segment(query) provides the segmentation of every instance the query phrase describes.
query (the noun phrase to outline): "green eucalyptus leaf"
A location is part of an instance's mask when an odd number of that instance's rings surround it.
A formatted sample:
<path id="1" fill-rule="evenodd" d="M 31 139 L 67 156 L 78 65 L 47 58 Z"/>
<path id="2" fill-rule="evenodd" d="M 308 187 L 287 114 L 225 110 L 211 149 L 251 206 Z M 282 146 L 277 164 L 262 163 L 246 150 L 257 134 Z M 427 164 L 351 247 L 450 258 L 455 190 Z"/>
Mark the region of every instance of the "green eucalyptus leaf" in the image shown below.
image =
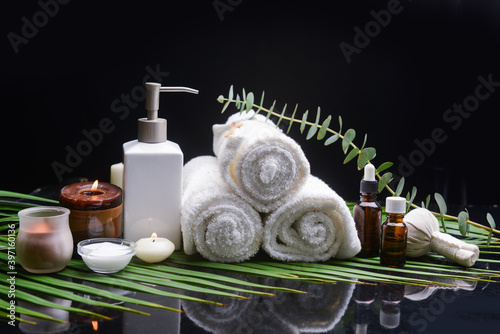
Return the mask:
<path id="1" fill-rule="evenodd" d="M 487 242 L 487 246 L 490 246 L 491 239 L 493 234 L 493 229 L 497 228 L 493 217 L 490 213 L 487 213 L 487 220 L 491 228 L 489 232 Z"/>
<path id="2" fill-rule="evenodd" d="M 339 134 L 342 133 L 342 119 L 340 115 L 339 114 L 338 120 L 339 118 L 339 130 L 338 132 Z"/>
<path id="3" fill-rule="evenodd" d="M 304 130 L 306 125 L 308 114 L 308 110 L 306 110 L 303 115 L 302 117 L 300 129 L 300 131 L 302 134 Z"/>
<path id="4" fill-rule="evenodd" d="M 430 193 L 426 198 L 425 208 L 428 209 L 430 203 L 431 197 Z"/>
<path id="5" fill-rule="evenodd" d="M 274 100 L 273 103 L 266 116 L 266 122 L 269 119 L 272 114 L 272 112 L 275 106 L 276 100 Z"/>
<path id="6" fill-rule="evenodd" d="M 336 134 L 331 136 L 324 142 L 325 147 L 326 146 L 327 146 L 333 143 L 339 139 L 339 136 Z"/>
<path id="7" fill-rule="evenodd" d="M 379 173 L 391 167 L 394 164 L 391 162 L 386 162 L 382 164 L 377 168 L 376 172 Z"/>
<path id="8" fill-rule="evenodd" d="M 462 236 L 466 236 L 468 234 L 467 225 L 468 216 L 467 212 L 463 211 L 461 211 L 458 216 L 458 222 L 459 230 Z"/>
<path id="9" fill-rule="evenodd" d="M 468 234 L 470 230 L 470 224 L 466 224 L 466 233 Z M 467 217 L 468 220 L 470 216 L 470 215 L 468 210 L 466 209 L 468 208 L 464 208 L 464 209 L 467 214 L 468 219 Z"/>
<path id="10" fill-rule="evenodd" d="M 405 178 L 403 176 L 398 183 L 397 187 L 395 192 L 397 196 L 400 196 L 403 190 L 405 182 Z"/>
<path id="11" fill-rule="evenodd" d="M 265 92 L 263 91 L 262 93 L 260 102 L 259 107 L 255 113 L 258 114 L 263 107 L 263 104 Z"/>
<path id="12" fill-rule="evenodd" d="M 240 98 L 238 93 L 236 96 L 235 106 L 237 106 L 235 107 L 239 109 L 241 104 Z"/>
<path id="13" fill-rule="evenodd" d="M 279 125 L 281 122 L 285 113 L 287 106 L 287 104 L 285 104 L 280 115 L 278 120 L 276 124 L 276 127 L 279 127 Z"/>
<path id="14" fill-rule="evenodd" d="M 233 90 L 233 85 L 231 85 L 229 91 L 228 96 L 228 100 L 232 100 L 234 95 Z"/>
<path id="15" fill-rule="evenodd" d="M 445 224 L 444 220 L 444 216 L 447 212 L 447 207 L 444 199 L 442 195 L 436 192 L 434 195 L 436 201 L 438 205 L 440 211 L 441 221 L 443 229 L 444 232 L 447 233 Z"/>
<path id="16" fill-rule="evenodd" d="M 358 155 L 359 151 L 359 149 L 357 148 L 353 148 L 346 157 L 343 163 L 345 164 L 349 162 L 351 160 Z"/>
<path id="17" fill-rule="evenodd" d="M 309 129 L 308 133 L 306 137 L 306 140 L 308 140 L 314 136 L 318 128 L 319 121 L 320 117 L 320 108 L 319 106 L 317 110 L 316 119 L 314 125 L 312 125 Z"/>
<path id="18" fill-rule="evenodd" d="M 379 182 L 378 189 L 379 193 L 383 190 L 386 185 L 392 180 L 392 174 L 391 172 L 387 172 L 381 177 Z"/>
<path id="19" fill-rule="evenodd" d="M 435 199 L 437 203 L 441 214 L 444 215 L 447 213 L 447 207 L 444 199 L 442 195 L 436 192 L 434 195 Z"/>
<path id="20" fill-rule="evenodd" d="M 306 137 L 306 140 L 308 140 L 314 136 L 317 130 L 318 126 L 315 124 L 314 124 L 309 128 L 308 133 Z"/>
<path id="21" fill-rule="evenodd" d="M 224 101 L 224 96 L 223 95 L 219 95 L 219 98 L 218 96 L 217 100 L 219 103 L 223 103 Z"/>
<path id="22" fill-rule="evenodd" d="M 407 212 L 409 211 L 414 200 L 416 196 L 417 192 L 417 188 L 415 186 L 412 188 L 411 195 L 409 197 L 407 208 Z M 409 191 L 408 194 L 410 194 Z"/>
<path id="23" fill-rule="evenodd" d="M 356 135 L 356 133 L 354 129 L 348 129 L 344 135 L 344 137 L 342 143 L 342 148 L 345 154 L 346 153 L 349 147 L 349 146 L 354 139 Z"/>
<path id="24" fill-rule="evenodd" d="M 324 121 L 322 124 L 318 133 L 317 139 L 320 140 L 321 140 L 325 137 L 326 133 L 331 121 L 332 117 L 330 114 Z"/>
<path id="25" fill-rule="evenodd" d="M 376 152 L 375 148 L 371 147 L 367 147 L 369 148 L 362 149 L 358 157 L 357 165 L 359 170 L 363 169 L 368 162 L 376 156 Z"/>
<path id="26" fill-rule="evenodd" d="M 494 229 L 496 228 L 496 224 L 494 219 L 492 215 L 489 213 L 487 213 L 486 218 L 487 216 L 487 220 L 491 228 Z"/>
<path id="27" fill-rule="evenodd" d="M 229 99 L 224 105 L 222 110 L 221 113 L 224 113 L 225 109 L 226 110 L 230 103 Z"/>
<path id="28" fill-rule="evenodd" d="M 295 119 L 294 117 L 296 113 L 298 106 L 298 105 L 297 103 L 292 114 L 289 125 L 287 130 L 287 134 L 288 134 L 290 130 L 292 125 L 293 125 Z"/>
<path id="29" fill-rule="evenodd" d="M 246 111 L 248 112 L 252 109 L 254 101 L 254 94 L 251 92 L 249 92 L 246 98 Z"/>
<path id="30" fill-rule="evenodd" d="M 366 144 L 367 140 L 367 134 L 365 134 L 362 146 L 361 146 L 360 150 L 363 150 Z"/>

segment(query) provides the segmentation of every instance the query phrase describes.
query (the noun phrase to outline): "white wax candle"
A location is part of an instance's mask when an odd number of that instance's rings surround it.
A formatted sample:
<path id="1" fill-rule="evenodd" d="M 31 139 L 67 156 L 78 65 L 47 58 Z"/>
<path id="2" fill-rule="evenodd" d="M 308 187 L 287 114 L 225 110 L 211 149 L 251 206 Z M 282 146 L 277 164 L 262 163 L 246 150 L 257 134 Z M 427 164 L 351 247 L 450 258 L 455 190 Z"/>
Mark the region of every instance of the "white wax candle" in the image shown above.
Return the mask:
<path id="1" fill-rule="evenodd" d="M 105 273 L 111 273 L 116 272 L 124 268 L 130 261 L 134 254 L 129 246 L 107 242 L 89 244 L 81 247 L 81 254 L 82 258 L 88 267 L 96 272 Z"/>
<path id="2" fill-rule="evenodd" d="M 123 189 L 123 182 L 124 164 L 122 163 L 116 163 L 118 164 L 113 164 L 110 169 L 110 183 L 115 185 Z"/>
<path id="3" fill-rule="evenodd" d="M 136 256 L 142 260 L 149 263 L 154 263 L 163 261 L 171 255 L 175 249 L 175 245 L 169 240 L 165 238 L 150 237 L 152 238 L 143 238 L 137 241 L 137 245 Z"/>

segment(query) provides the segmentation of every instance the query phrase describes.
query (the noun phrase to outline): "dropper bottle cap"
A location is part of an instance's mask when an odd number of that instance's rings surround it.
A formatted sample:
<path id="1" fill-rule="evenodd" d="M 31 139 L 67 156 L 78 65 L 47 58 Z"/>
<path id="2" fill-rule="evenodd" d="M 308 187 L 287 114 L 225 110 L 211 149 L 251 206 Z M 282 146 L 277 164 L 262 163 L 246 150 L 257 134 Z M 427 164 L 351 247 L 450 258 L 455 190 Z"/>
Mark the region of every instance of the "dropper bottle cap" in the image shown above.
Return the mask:
<path id="1" fill-rule="evenodd" d="M 406 213 L 406 199 L 402 197 L 396 196 L 391 196 L 386 198 L 386 213 L 402 214 Z"/>
<path id="2" fill-rule="evenodd" d="M 147 118 L 140 118 L 138 121 L 138 139 L 140 142 L 155 143 L 165 142 L 167 139 L 167 123 L 166 119 L 158 118 L 159 98 L 160 92 L 185 92 L 198 94 L 198 90 L 186 87 L 162 87 L 159 83 L 147 82 L 145 83 L 146 89 L 146 99 L 145 103 L 147 112 Z"/>
<path id="3" fill-rule="evenodd" d="M 361 180 L 360 185 L 360 193 L 369 194 L 377 194 L 378 192 L 378 182 L 375 178 L 375 168 L 373 164 L 370 163 L 364 166 L 364 178 Z"/>

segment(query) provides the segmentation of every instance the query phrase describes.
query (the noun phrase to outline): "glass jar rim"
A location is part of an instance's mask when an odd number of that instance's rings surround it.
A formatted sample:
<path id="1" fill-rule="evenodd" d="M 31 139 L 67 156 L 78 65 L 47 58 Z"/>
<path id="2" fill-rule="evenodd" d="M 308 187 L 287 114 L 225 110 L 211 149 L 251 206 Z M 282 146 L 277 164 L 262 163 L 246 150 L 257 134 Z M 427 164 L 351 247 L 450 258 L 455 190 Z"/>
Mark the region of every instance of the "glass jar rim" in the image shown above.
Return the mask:
<path id="1" fill-rule="evenodd" d="M 18 216 L 21 218 L 37 219 L 58 218 L 69 216 L 70 210 L 66 208 L 62 207 L 54 206 L 38 206 L 36 207 L 32 207 L 24 209 L 18 212 Z"/>

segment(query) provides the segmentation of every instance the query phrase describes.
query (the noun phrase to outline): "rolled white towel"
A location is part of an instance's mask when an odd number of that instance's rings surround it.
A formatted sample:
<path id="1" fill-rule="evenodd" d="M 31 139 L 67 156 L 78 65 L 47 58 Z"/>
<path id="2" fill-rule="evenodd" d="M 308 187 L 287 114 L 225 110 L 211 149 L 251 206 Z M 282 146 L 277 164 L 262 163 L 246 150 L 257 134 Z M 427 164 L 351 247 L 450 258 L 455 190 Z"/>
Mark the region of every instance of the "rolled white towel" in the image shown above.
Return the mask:
<path id="1" fill-rule="evenodd" d="M 250 111 L 249 113 L 237 114 L 230 116 L 225 124 L 213 125 L 214 140 L 213 145 L 214 152 L 218 159 L 221 174 L 223 178 L 235 192 L 253 206 L 259 212 L 267 213 L 279 207 L 302 188 L 310 172 L 310 166 L 300 146 L 295 141 L 285 134 L 272 122 L 263 116 Z"/>
<path id="2" fill-rule="evenodd" d="M 349 209 L 343 199 L 327 185 L 317 177 L 311 175 L 305 185 L 299 193 L 275 211 L 265 218 L 263 249 L 273 258 L 285 261 L 302 261 L 306 262 L 325 261 L 333 257 L 340 259 L 345 259 L 355 256 L 361 249 L 360 241 L 357 235 L 355 224 Z"/>
<path id="3" fill-rule="evenodd" d="M 404 221 L 408 228 L 408 232 L 407 257 L 414 257 L 422 256 L 432 250 L 440 254 L 462 266 L 469 267 L 473 265 L 479 256 L 479 248 L 475 245 L 467 243 L 448 234 L 439 232 L 439 223 L 437 219 L 429 210 L 422 208 L 418 208 L 411 211 L 404 217 Z"/>
<path id="4" fill-rule="evenodd" d="M 219 262 L 239 262 L 247 260 L 258 251 L 262 242 L 263 232 L 261 217 L 251 206 L 235 194 L 225 183 L 220 176 L 216 157 L 210 156 L 201 156 L 191 160 L 184 166 L 183 175 L 184 173 L 181 218 L 181 224 L 183 235 L 183 244 L 185 253 L 189 255 L 197 252 L 210 261 Z"/>

